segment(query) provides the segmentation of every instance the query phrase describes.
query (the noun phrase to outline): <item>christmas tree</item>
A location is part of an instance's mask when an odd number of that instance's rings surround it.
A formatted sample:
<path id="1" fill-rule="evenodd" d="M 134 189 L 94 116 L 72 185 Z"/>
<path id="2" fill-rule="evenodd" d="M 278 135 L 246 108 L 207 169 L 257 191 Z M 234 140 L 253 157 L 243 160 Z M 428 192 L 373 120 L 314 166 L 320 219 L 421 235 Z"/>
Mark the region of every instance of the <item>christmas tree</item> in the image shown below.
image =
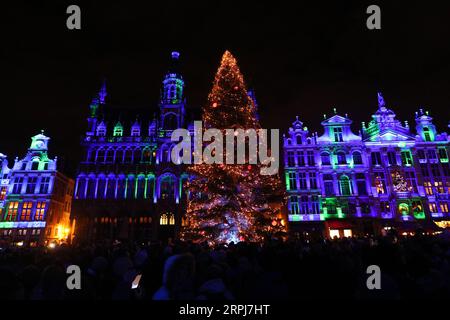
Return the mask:
<path id="1" fill-rule="evenodd" d="M 182 231 L 181 238 L 197 241 L 207 241 L 212 244 L 243 241 L 262 241 L 264 237 L 276 234 L 280 235 L 285 232 L 285 222 L 282 218 L 280 209 L 284 198 L 280 179 L 278 175 L 260 175 L 261 164 L 248 164 L 248 158 L 245 164 L 197 164 L 190 166 L 189 171 L 192 177 L 187 184 L 189 195 L 186 218 L 188 222 Z M 208 97 L 208 103 L 203 109 L 202 119 L 204 128 L 214 128 L 224 131 L 228 129 L 260 129 L 253 100 L 248 95 L 243 78 L 236 61 L 230 52 L 226 51 L 222 58 L 221 64 L 216 74 L 211 92 Z M 224 150 L 224 158 L 226 152 L 233 152 L 237 150 Z"/>

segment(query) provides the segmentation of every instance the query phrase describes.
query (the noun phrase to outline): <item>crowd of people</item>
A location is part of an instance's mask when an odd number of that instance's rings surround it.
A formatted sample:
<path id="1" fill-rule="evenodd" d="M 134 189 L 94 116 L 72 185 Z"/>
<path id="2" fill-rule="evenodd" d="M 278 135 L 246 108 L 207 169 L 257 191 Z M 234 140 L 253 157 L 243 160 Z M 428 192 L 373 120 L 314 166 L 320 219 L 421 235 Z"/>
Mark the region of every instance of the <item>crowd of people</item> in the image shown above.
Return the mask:
<path id="1" fill-rule="evenodd" d="M 2 248 L 0 252 L 0 299 L 52 300 L 57 299 L 135 300 L 245 300 L 328 299 L 378 299 L 431 298 L 450 299 L 450 242 L 448 236 L 428 236 L 398 237 L 390 235 L 378 238 L 349 238 L 311 241 L 305 240 L 287 241 L 269 240 L 261 244 L 243 242 L 211 247 L 204 243 L 196 244 L 185 242 L 152 243 L 146 244 L 107 243 L 37 248 Z M 69 290 L 66 283 L 68 276 L 65 269 L 70 265 L 78 265 L 81 271 L 81 289 Z M 366 283 L 369 276 L 366 268 L 371 265 L 378 265 L 381 271 L 381 290 L 369 290 Z"/>

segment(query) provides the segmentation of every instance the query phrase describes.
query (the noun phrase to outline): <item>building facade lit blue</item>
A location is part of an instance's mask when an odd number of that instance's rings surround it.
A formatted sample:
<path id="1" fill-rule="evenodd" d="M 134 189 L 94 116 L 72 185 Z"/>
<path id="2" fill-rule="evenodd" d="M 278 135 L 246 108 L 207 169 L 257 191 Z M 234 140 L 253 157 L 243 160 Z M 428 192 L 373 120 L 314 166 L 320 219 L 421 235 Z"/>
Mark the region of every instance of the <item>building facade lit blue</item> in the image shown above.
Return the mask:
<path id="1" fill-rule="evenodd" d="M 283 139 L 285 166 L 285 179 L 288 196 L 287 204 L 290 230 L 297 235 L 319 234 L 330 237 L 339 237 L 382 233 L 392 229 L 408 233 L 420 228 L 431 232 L 437 228 L 436 224 L 448 224 L 450 199 L 449 137 L 447 133 L 438 133 L 431 116 L 421 109 L 415 114 L 415 133 L 407 123 L 398 121 L 394 112 L 387 107 L 382 95 L 378 93 L 378 109 L 368 124 L 363 123 L 361 129 L 357 134 L 351 131 L 352 122 L 347 115 L 338 115 L 335 109 L 331 117 L 324 116 L 322 124 L 324 131 L 322 135 L 310 133 L 307 127 L 297 118 Z"/>

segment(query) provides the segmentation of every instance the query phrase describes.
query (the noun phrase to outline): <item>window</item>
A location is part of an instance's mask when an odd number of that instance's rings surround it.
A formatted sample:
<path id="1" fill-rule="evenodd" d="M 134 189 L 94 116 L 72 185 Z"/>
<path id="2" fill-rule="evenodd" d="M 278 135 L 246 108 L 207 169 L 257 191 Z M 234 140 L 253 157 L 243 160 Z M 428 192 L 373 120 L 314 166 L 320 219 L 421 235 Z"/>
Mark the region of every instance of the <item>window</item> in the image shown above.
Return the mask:
<path id="1" fill-rule="evenodd" d="M 114 127 L 113 136 L 116 137 L 122 137 L 123 135 L 123 129 L 122 125 L 118 124 Z"/>
<path id="2" fill-rule="evenodd" d="M 298 197 L 296 196 L 291 196 L 290 199 L 290 210 L 291 214 L 299 214 L 299 210 Z"/>
<path id="3" fill-rule="evenodd" d="M 160 217 L 160 225 L 167 225 L 168 223 L 168 218 L 166 214 L 162 214 Z"/>
<path id="4" fill-rule="evenodd" d="M 161 181 L 160 189 L 162 199 L 169 199 L 174 196 L 174 182 L 172 176 L 165 176 Z"/>
<path id="5" fill-rule="evenodd" d="M 106 134 L 106 126 L 105 126 L 101 124 L 97 127 L 97 136 L 105 136 Z"/>
<path id="6" fill-rule="evenodd" d="M 127 179 L 126 190 L 126 197 L 127 199 L 131 199 L 135 197 L 135 180 L 133 176 L 129 176 Z"/>
<path id="7" fill-rule="evenodd" d="M 33 161 L 32 163 L 31 170 L 38 170 L 39 166 L 39 161 Z"/>
<path id="8" fill-rule="evenodd" d="M 315 164 L 314 152 L 312 151 L 307 151 L 307 157 L 308 165 L 310 166 L 314 166 Z"/>
<path id="9" fill-rule="evenodd" d="M 362 160 L 362 156 L 360 152 L 356 151 L 355 152 L 354 151 L 352 155 L 353 159 L 353 163 L 356 165 L 359 165 L 363 164 Z"/>
<path id="10" fill-rule="evenodd" d="M 301 135 L 297 135 L 296 138 L 296 143 L 299 145 L 303 144 L 302 143 L 302 139 Z"/>
<path id="11" fill-rule="evenodd" d="M 115 155 L 115 160 L 113 160 L 117 163 L 123 163 L 124 154 L 124 150 L 122 148 L 118 148 L 120 149 L 117 149 Z"/>
<path id="12" fill-rule="evenodd" d="M 358 193 L 360 195 L 366 195 L 368 194 L 367 191 L 365 175 L 363 173 L 360 173 L 356 174 L 356 181 Z"/>
<path id="13" fill-rule="evenodd" d="M 330 157 L 328 153 L 321 153 L 321 159 L 322 165 L 330 165 Z"/>
<path id="14" fill-rule="evenodd" d="M 426 164 L 420 164 L 421 172 L 423 177 L 429 177 L 429 173 L 428 168 Z"/>
<path id="15" fill-rule="evenodd" d="M 78 183 L 77 189 L 77 193 L 76 197 L 79 199 L 83 199 L 85 197 L 86 179 L 87 178 L 81 177 L 83 178 L 79 178 Z"/>
<path id="16" fill-rule="evenodd" d="M 324 182 L 325 194 L 326 196 L 330 196 L 334 195 L 334 189 L 333 178 L 331 175 L 327 174 L 325 174 L 323 180 L 324 178 Z"/>
<path id="17" fill-rule="evenodd" d="M 436 213 L 438 212 L 436 204 L 437 203 L 431 202 L 429 204 L 429 209 L 431 213 Z"/>
<path id="18" fill-rule="evenodd" d="M 40 192 L 38 193 L 45 194 L 49 193 L 50 179 L 50 177 L 42 177 L 40 187 Z"/>
<path id="19" fill-rule="evenodd" d="M 315 172 L 311 172 L 309 173 L 310 183 L 310 189 L 318 189 L 317 178 L 317 176 Z"/>
<path id="20" fill-rule="evenodd" d="M 424 139 L 425 141 L 430 142 L 431 140 L 431 135 L 429 129 L 430 128 L 424 127 L 423 129 Z"/>
<path id="21" fill-rule="evenodd" d="M 448 162 L 448 156 L 447 152 L 445 148 L 439 148 L 438 150 L 439 158 L 441 162 Z"/>
<path id="22" fill-rule="evenodd" d="M 144 197 L 145 189 L 145 184 L 146 182 L 144 177 L 142 176 L 140 176 L 137 181 L 137 191 L 136 198 L 141 199 L 145 198 Z"/>
<path id="23" fill-rule="evenodd" d="M 299 175 L 299 184 L 300 190 L 306 190 L 307 188 L 307 184 L 306 173 L 302 172 L 300 172 Z"/>
<path id="24" fill-rule="evenodd" d="M 289 179 L 289 186 L 288 186 L 290 190 L 297 190 L 297 177 L 295 172 L 290 172 L 288 173 Z"/>
<path id="25" fill-rule="evenodd" d="M 337 161 L 339 165 L 342 165 L 347 163 L 346 158 L 346 156 L 344 152 L 340 151 L 341 152 L 337 152 Z"/>
<path id="26" fill-rule="evenodd" d="M 443 183 L 442 181 L 435 181 L 434 183 L 436 191 L 437 191 L 437 193 L 441 194 L 445 193 Z"/>
<path id="27" fill-rule="evenodd" d="M 298 153 L 297 160 L 298 166 L 303 166 L 301 167 L 305 166 L 305 162 L 304 153 L 303 151 L 299 151 Z"/>
<path id="28" fill-rule="evenodd" d="M 92 177 L 88 179 L 87 184 L 87 191 L 86 198 L 91 199 L 95 198 L 96 180 L 94 177 Z"/>
<path id="29" fill-rule="evenodd" d="M 174 214 L 170 214 L 169 217 L 169 225 L 174 225 L 175 223 L 175 219 Z"/>
<path id="30" fill-rule="evenodd" d="M 37 182 L 37 177 L 29 177 L 27 182 L 26 191 L 27 194 L 34 194 Z"/>
<path id="31" fill-rule="evenodd" d="M 7 187 L 1 187 L 0 190 L 0 201 L 4 200 L 6 199 Z"/>
<path id="32" fill-rule="evenodd" d="M 132 149 L 126 149 L 125 152 L 125 156 L 124 163 L 132 163 L 133 151 Z"/>
<path id="33" fill-rule="evenodd" d="M 295 156 L 293 151 L 288 151 L 287 154 L 288 166 L 290 167 L 294 167 L 295 165 Z"/>
<path id="34" fill-rule="evenodd" d="M 337 142 L 343 142 L 342 128 L 340 127 L 335 127 L 334 129 L 333 127 L 334 141 Z"/>
<path id="35" fill-rule="evenodd" d="M 151 150 L 148 148 L 147 148 L 143 150 L 142 159 L 143 162 L 147 163 L 151 163 Z"/>
<path id="36" fill-rule="evenodd" d="M 424 188 L 427 195 L 433 195 L 433 191 L 431 182 L 429 181 L 425 181 L 424 184 Z"/>
<path id="37" fill-rule="evenodd" d="M 301 196 L 301 203 L 300 210 L 300 214 L 307 214 L 309 213 L 308 202 L 308 196 Z"/>
<path id="38" fill-rule="evenodd" d="M 396 157 L 396 153 L 392 151 L 387 152 L 388 160 L 389 165 L 394 166 L 392 165 L 397 165 Z"/>
<path id="39" fill-rule="evenodd" d="M 320 212 L 320 201 L 318 196 L 313 196 L 311 197 L 312 203 L 312 213 L 315 214 L 319 214 Z"/>
<path id="40" fill-rule="evenodd" d="M 383 164 L 381 162 L 381 156 L 380 152 L 373 152 L 372 151 L 371 156 L 372 165 L 379 165 Z"/>
<path id="41" fill-rule="evenodd" d="M 106 181 L 104 177 L 103 176 L 100 178 L 98 178 L 97 183 L 97 191 L 96 198 L 100 199 L 104 199 L 105 197 Z"/>
<path id="42" fill-rule="evenodd" d="M 426 158 L 425 151 L 422 149 L 421 149 L 417 151 L 417 155 L 420 160 L 425 160 Z"/>
<path id="43" fill-rule="evenodd" d="M 375 180 L 375 184 L 376 190 L 378 194 L 385 194 L 386 192 L 386 188 L 385 190 L 386 183 L 384 173 L 380 172 L 378 173 L 376 173 Z"/>
<path id="44" fill-rule="evenodd" d="M 106 163 L 113 163 L 114 159 L 114 149 L 108 149 L 107 151 L 106 149 L 105 162 Z"/>
<path id="45" fill-rule="evenodd" d="M 441 202 L 440 204 L 441 212 L 446 213 L 450 212 L 449 211 L 448 203 L 446 202 Z"/>
<path id="46" fill-rule="evenodd" d="M 109 199 L 113 199 L 115 198 L 116 180 L 114 177 L 109 177 L 107 181 L 106 192 L 106 198 Z"/>
<path id="47" fill-rule="evenodd" d="M 122 177 L 117 180 L 117 199 L 124 199 L 125 197 L 125 187 L 126 183 L 124 178 Z"/>
<path id="48" fill-rule="evenodd" d="M 12 193 L 14 194 L 18 194 L 22 192 L 21 191 L 23 183 L 24 178 L 22 177 L 16 177 L 14 180 Z"/>
<path id="49" fill-rule="evenodd" d="M 340 188 L 341 195 L 348 196 L 351 194 L 350 180 L 349 179 L 346 175 L 342 175 L 339 180 Z"/>
<path id="50" fill-rule="evenodd" d="M 381 211 L 385 213 L 389 213 L 390 211 L 390 206 L 389 202 L 384 201 L 380 203 Z"/>
<path id="51" fill-rule="evenodd" d="M 439 177 L 441 176 L 439 168 L 439 165 L 437 164 L 431 164 L 431 171 L 433 176 L 435 177 Z"/>
<path id="52" fill-rule="evenodd" d="M 17 217 L 19 201 L 9 202 L 8 209 L 6 219 L 6 221 L 16 221 Z"/>
<path id="53" fill-rule="evenodd" d="M 99 162 L 103 163 L 105 160 L 105 150 L 101 148 L 97 152 L 96 161 Z"/>
<path id="54" fill-rule="evenodd" d="M 417 192 L 417 188 L 416 179 L 415 173 L 411 171 L 405 171 L 405 176 L 407 180 L 410 187 L 412 188 L 413 192 Z"/>
<path id="55" fill-rule="evenodd" d="M 431 160 L 437 160 L 437 155 L 435 150 L 433 149 L 429 149 L 427 152 L 428 159 Z"/>
<path id="56" fill-rule="evenodd" d="M 23 221 L 30 221 L 31 219 L 31 215 L 33 203 L 29 201 L 25 201 L 27 202 L 23 202 L 21 213 L 21 216 L 20 220 Z"/>
<path id="57" fill-rule="evenodd" d="M 133 126 L 131 132 L 131 136 L 135 137 L 140 136 L 140 127 L 138 126 Z"/>
<path id="58" fill-rule="evenodd" d="M 402 163 L 404 166 L 408 166 L 412 165 L 412 158 L 411 153 L 408 149 L 407 151 L 402 151 L 401 154 Z"/>

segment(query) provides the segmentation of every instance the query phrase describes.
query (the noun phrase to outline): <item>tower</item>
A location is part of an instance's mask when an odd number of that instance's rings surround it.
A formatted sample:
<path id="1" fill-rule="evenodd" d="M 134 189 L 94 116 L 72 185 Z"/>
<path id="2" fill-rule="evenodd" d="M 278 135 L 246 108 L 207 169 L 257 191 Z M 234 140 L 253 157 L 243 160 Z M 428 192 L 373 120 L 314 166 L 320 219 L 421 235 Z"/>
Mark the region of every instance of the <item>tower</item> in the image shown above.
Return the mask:
<path id="1" fill-rule="evenodd" d="M 427 142 L 431 142 L 435 140 L 436 134 L 436 128 L 434 124 L 433 123 L 433 118 L 429 115 L 428 111 L 424 112 L 423 109 L 420 109 L 419 112 L 415 112 L 416 130 L 417 132 L 423 141 Z"/>
<path id="2" fill-rule="evenodd" d="M 162 83 L 162 90 L 160 104 L 160 127 L 159 125 L 160 136 L 166 136 L 165 132 L 170 132 L 184 125 L 185 110 L 184 87 L 184 81 L 179 69 L 179 61 L 180 53 L 175 51 L 171 53 L 171 63 Z"/>

